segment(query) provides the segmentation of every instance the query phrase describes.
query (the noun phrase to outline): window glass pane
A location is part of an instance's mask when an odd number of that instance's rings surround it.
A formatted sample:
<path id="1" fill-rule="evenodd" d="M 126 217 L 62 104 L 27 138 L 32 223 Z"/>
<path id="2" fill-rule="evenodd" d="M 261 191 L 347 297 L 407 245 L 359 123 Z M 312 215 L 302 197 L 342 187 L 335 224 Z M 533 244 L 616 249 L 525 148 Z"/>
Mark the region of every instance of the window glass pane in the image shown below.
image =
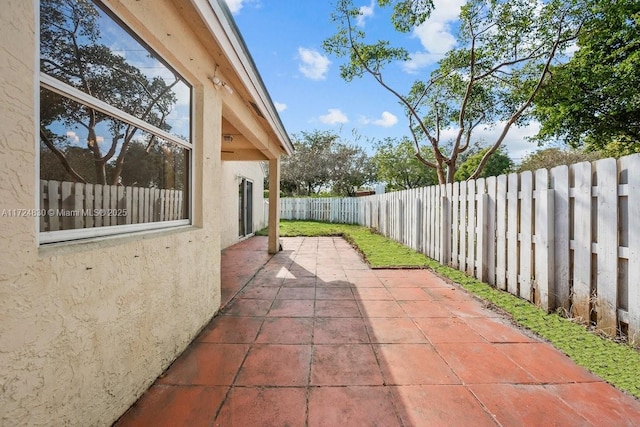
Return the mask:
<path id="1" fill-rule="evenodd" d="M 41 222 L 41 231 L 46 231 L 175 220 L 187 218 L 189 150 L 160 138 L 126 123 L 45 89 L 41 89 L 40 179 L 40 209 L 48 212 Z"/>
<path id="2" fill-rule="evenodd" d="M 191 94 L 190 87 L 152 52 L 90 0 L 40 0 L 40 31 L 41 71 L 119 109 L 188 141 L 190 140 L 190 116 Z"/>

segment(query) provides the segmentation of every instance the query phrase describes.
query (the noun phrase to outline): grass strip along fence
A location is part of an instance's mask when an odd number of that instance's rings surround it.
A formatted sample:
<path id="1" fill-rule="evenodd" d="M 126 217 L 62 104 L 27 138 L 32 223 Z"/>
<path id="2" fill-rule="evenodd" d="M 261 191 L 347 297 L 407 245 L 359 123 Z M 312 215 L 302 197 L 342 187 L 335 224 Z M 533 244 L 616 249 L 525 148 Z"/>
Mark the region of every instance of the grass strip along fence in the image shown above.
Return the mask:
<path id="1" fill-rule="evenodd" d="M 576 323 L 555 313 L 548 313 L 540 308 L 518 297 L 492 287 L 455 269 L 443 265 L 407 247 L 389 239 L 365 227 L 353 225 L 325 223 L 309 221 L 280 221 L 280 236 L 285 237 L 306 236 L 310 237 L 325 236 L 342 236 L 359 250 L 372 268 L 426 268 L 458 284 L 471 293 L 509 314 L 515 323 L 530 330 L 562 351 L 578 364 L 620 389 L 640 398 L 640 353 L 628 344 L 618 342 L 589 331 L 585 325 Z M 266 230 L 256 233 L 265 235 Z"/>

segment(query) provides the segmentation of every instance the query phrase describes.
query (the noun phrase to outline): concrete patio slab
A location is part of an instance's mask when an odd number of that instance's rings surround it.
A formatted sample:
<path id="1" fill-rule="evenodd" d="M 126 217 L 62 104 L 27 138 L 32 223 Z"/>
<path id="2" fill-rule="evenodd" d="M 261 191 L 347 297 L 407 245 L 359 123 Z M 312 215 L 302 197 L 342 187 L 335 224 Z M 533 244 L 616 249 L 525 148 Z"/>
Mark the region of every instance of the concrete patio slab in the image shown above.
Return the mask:
<path id="1" fill-rule="evenodd" d="M 457 426 L 519 426 L 538 425 L 587 426 L 640 426 L 640 402 L 580 367 L 550 345 L 511 324 L 503 315 L 491 309 L 456 285 L 452 285 L 427 270 L 370 270 L 348 243 L 339 237 L 311 238 L 282 238 L 283 251 L 273 256 L 266 255 L 266 238 L 252 238 L 222 252 L 223 308 L 182 355 L 120 419 L 115 426 Z"/>

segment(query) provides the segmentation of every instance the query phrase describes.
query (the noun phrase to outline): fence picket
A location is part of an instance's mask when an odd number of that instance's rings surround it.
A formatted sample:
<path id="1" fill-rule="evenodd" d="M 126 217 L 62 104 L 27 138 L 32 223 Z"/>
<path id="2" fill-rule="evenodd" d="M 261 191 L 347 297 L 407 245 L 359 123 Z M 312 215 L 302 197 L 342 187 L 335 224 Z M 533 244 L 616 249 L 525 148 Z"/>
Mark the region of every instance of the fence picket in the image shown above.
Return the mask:
<path id="1" fill-rule="evenodd" d="M 554 234 L 554 221 L 553 207 L 554 209 L 553 190 L 549 190 L 549 181 L 548 172 L 545 168 L 535 172 L 535 188 L 534 195 L 535 211 L 534 258 L 534 286 L 535 296 L 534 301 L 547 311 L 555 308 L 555 304 L 553 284 L 554 270 L 554 248 L 553 244 Z"/>
<path id="2" fill-rule="evenodd" d="M 609 335 L 615 335 L 617 330 L 617 286 L 611 285 L 617 283 L 618 261 L 618 213 L 617 208 L 618 204 L 617 187 L 617 164 L 615 159 L 604 159 L 595 162 L 597 177 L 597 213 L 598 217 L 597 228 L 597 272 L 596 287 L 597 297 L 596 301 L 597 311 L 597 327 Z"/>
<path id="3" fill-rule="evenodd" d="M 640 228 L 640 166 L 640 155 L 635 155 L 622 159 L 625 163 L 628 176 L 627 181 L 628 192 L 627 213 L 628 222 L 627 226 L 628 246 L 628 268 L 626 280 L 627 290 L 628 332 L 629 340 L 634 343 L 640 342 Z"/>
<path id="4" fill-rule="evenodd" d="M 526 171 L 520 175 L 520 190 L 519 194 L 520 206 L 520 216 L 519 239 L 520 252 L 519 277 L 520 291 L 519 296 L 528 300 L 532 300 L 532 265 L 533 259 L 532 254 L 533 250 L 532 243 L 532 209 L 533 187 L 532 172 Z"/>
<path id="5" fill-rule="evenodd" d="M 567 166 L 563 165 L 551 169 L 551 187 L 554 191 L 554 204 L 553 211 L 555 214 L 553 219 L 554 223 L 554 285 L 552 289 L 554 294 L 555 306 L 563 308 L 567 314 L 570 310 L 571 287 L 570 289 L 570 208 L 569 185 L 569 170 Z"/>
<path id="6" fill-rule="evenodd" d="M 514 173 L 508 175 L 507 214 L 507 288 L 509 292 L 515 295 L 519 295 L 519 286 L 518 282 L 519 268 L 519 257 L 520 259 L 518 236 L 518 211 L 519 175 Z"/>
<path id="7" fill-rule="evenodd" d="M 592 243 L 592 229 L 591 225 L 592 205 L 591 187 L 592 167 L 590 163 L 585 162 L 573 165 L 574 181 L 574 211 L 572 216 L 574 220 L 573 245 L 573 287 L 572 316 L 589 322 L 591 309 L 591 301 Z"/>
<path id="8" fill-rule="evenodd" d="M 506 208 L 507 184 L 507 175 L 502 175 L 497 178 L 496 201 L 496 251 L 495 258 L 496 256 L 495 268 L 496 280 L 495 284 L 499 289 L 506 290 L 507 286 L 506 274 L 507 272 L 507 252 L 506 248 L 507 240 L 507 212 Z"/>

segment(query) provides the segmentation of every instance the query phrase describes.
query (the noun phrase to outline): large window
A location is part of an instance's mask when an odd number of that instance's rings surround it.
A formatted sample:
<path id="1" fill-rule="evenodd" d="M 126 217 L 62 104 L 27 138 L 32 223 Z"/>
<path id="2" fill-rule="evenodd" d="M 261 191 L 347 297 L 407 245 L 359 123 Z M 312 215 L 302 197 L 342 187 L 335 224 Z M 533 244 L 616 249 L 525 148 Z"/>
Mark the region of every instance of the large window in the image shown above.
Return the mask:
<path id="1" fill-rule="evenodd" d="M 191 88 L 174 70 L 103 9 L 99 3 L 88 0 L 40 0 L 40 239 L 43 243 L 185 224 L 189 224 L 191 143 Z"/>

